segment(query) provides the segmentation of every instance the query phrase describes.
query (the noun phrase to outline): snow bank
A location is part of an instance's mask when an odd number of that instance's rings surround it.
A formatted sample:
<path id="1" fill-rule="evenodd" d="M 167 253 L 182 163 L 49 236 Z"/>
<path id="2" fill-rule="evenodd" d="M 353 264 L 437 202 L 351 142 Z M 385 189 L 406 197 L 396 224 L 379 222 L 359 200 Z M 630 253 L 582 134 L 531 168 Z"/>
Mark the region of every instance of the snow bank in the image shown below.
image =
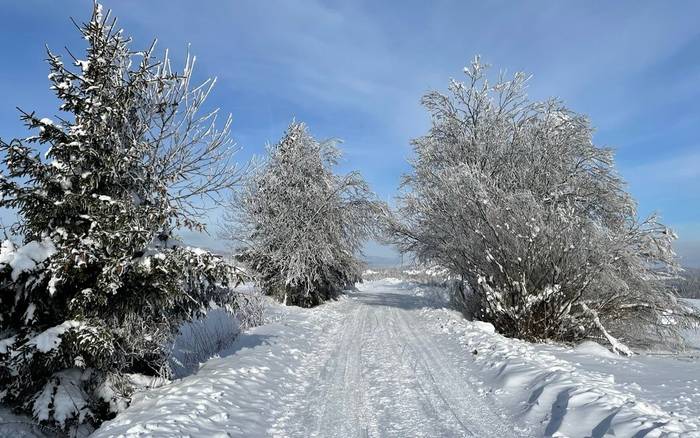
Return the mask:
<path id="1" fill-rule="evenodd" d="M 47 427 L 37 424 L 30 418 L 26 416 L 14 414 L 9 407 L 0 406 L 0 438 L 41 438 L 56 437 L 57 435 L 54 431 Z"/>
<path id="2" fill-rule="evenodd" d="M 530 424 L 542 424 L 544 436 L 574 437 L 611 435 L 656 437 L 669 436 L 700 437 L 700 421 L 697 416 L 668 411 L 641 397 L 641 391 L 636 394 L 626 386 L 616 384 L 614 374 L 593 371 L 546 350 L 564 351 L 564 347 L 548 347 L 508 338 L 494 333 L 490 324 L 466 321 L 453 311 L 443 310 L 439 322 L 446 333 L 459 338 L 465 350 L 471 352 L 478 377 L 485 384 L 498 400 Z M 588 342 L 578 346 L 569 353 L 583 357 L 603 358 L 609 365 L 623 372 L 630 359 L 615 355 L 598 344 Z"/>
<path id="3" fill-rule="evenodd" d="M 82 323 L 72 320 L 68 320 L 57 326 L 48 329 L 28 341 L 27 344 L 35 346 L 41 352 L 46 353 L 58 347 L 61 342 L 61 337 L 68 329 L 81 327 Z"/>
<path id="4" fill-rule="evenodd" d="M 174 342 L 170 360 L 170 364 L 175 378 L 185 377 L 195 371 L 200 364 L 217 355 L 217 353 L 231 346 L 241 331 L 240 322 L 231 314 L 223 309 L 211 309 L 204 318 L 183 324 Z"/>
<path id="5" fill-rule="evenodd" d="M 21 273 L 30 271 L 34 269 L 38 263 L 41 263 L 56 252 L 53 242 L 48 237 L 40 241 L 32 241 L 18 248 L 9 240 L 5 240 L 0 248 L 0 265 L 8 265 L 12 268 L 11 277 L 13 281 L 17 281 Z"/>
<path id="6" fill-rule="evenodd" d="M 593 341 L 585 341 L 576 346 L 574 350 L 578 353 L 586 355 L 595 356 L 616 360 L 620 359 L 620 357 L 601 345 Z"/>
<path id="7" fill-rule="evenodd" d="M 283 410 L 286 396 L 291 390 L 287 385 L 303 385 L 300 361 L 306 352 L 313 354 L 318 333 L 334 329 L 333 318 L 326 318 L 321 309 L 304 309 L 276 306 L 271 312 L 270 318 L 276 321 L 241 334 L 230 347 L 200 366 L 195 373 L 159 388 L 135 394 L 130 406 L 113 420 L 104 423 L 92 436 L 96 438 L 105 437 L 165 437 L 182 436 L 205 437 L 254 437 L 271 435 L 270 427 Z"/>

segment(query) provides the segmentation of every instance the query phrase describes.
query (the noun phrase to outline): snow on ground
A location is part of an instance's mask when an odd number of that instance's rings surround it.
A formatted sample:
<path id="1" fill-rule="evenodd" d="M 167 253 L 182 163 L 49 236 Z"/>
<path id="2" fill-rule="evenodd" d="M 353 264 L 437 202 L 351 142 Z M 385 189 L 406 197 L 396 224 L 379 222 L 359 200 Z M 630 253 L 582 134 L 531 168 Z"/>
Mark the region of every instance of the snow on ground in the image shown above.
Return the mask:
<path id="1" fill-rule="evenodd" d="M 423 288 L 396 280 L 373 281 L 335 302 L 311 309 L 271 307 L 272 322 L 248 331 L 218 357 L 207 361 L 193 374 L 157 389 L 136 395 L 131 407 L 97 431 L 95 436 L 145 436 L 408 437 L 469 436 L 490 437 L 546 436 L 599 437 L 608 434 L 639 437 L 676 436 L 700 437 L 698 359 L 689 355 L 682 359 L 646 356 L 616 358 L 592 342 L 574 349 L 550 345 L 536 345 L 502 337 L 488 324 L 468 321 L 448 308 L 439 288 Z"/>
<path id="2" fill-rule="evenodd" d="M 50 429 L 34 424 L 30 418 L 13 414 L 9 408 L 0 406 L 0 438 L 43 438 L 57 436 L 55 432 Z"/>
<path id="3" fill-rule="evenodd" d="M 697 357 L 687 356 L 683 358 L 640 356 L 629 358 L 616 357 L 597 344 L 588 343 L 573 349 L 551 345 L 537 345 L 513 339 L 508 339 L 493 333 L 493 327 L 485 323 L 465 321 L 447 310 L 440 322 L 446 333 L 460 338 L 464 348 L 473 352 L 476 371 L 480 380 L 501 404 L 508 407 L 515 416 L 534 426 L 541 424 L 540 434 L 545 436 L 600 437 L 606 434 L 625 437 L 681 436 L 700 437 L 700 373 L 698 369 L 700 362 Z"/>
<path id="4" fill-rule="evenodd" d="M 170 385 L 137 395 L 130 408 L 96 432 L 95 437 L 120 436 L 233 436 L 350 437 L 354 436 L 393 437 L 481 436 L 485 437 L 532 436 L 531 430 L 508 419 L 508 414 L 483 395 L 481 387 L 469 383 L 469 357 L 456 339 L 452 340 L 420 312 L 423 299 L 407 293 L 401 284 L 380 283 L 372 284 L 335 302 L 309 310 L 276 306 L 272 309 L 274 321 L 243 334 L 228 351 L 202 365 L 195 374 L 176 381 Z"/>
<path id="5" fill-rule="evenodd" d="M 599 354 L 586 348 L 567 349 L 556 346 L 538 346 L 538 350 L 574 364 L 576 368 L 611 376 L 618 387 L 624 392 L 661 407 L 664 411 L 676 413 L 691 420 L 695 420 L 696 426 L 700 424 L 700 375 L 700 331 L 688 331 L 686 335 L 689 345 L 686 351 L 677 354 L 663 353 L 644 353 L 630 358 L 617 356 L 604 350 Z"/>

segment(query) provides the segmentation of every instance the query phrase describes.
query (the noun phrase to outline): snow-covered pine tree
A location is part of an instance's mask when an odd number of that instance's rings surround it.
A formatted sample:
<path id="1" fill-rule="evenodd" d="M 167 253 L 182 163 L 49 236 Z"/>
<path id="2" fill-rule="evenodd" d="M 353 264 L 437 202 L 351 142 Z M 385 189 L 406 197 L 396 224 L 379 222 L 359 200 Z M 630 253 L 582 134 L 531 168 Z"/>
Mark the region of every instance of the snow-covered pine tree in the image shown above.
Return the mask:
<path id="1" fill-rule="evenodd" d="M 222 233 L 237 239 L 242 235 L 244 246 L 240 258 L 252 269 L 263 292 L 287 303 L 302 306 L 313 306 L 333 297 L 343 288 L 361 280 L 361 262 L 357 257 L 363 241 L 375 228 L 377 216 L 385 210 L 381 202 L 377 201 L 357 171 L 341 176 L 332 173 L 340 154 L 333 141 L 318 142 L 309 134 L 305 124 L 292 122 L 280 143 L 269 147 L 267 160 L 258 168 L 235 196 Z"/>
<path id="2" fill-rule="evenodd" d="M 551 339 L 573 341 L 591 337 L 610 343 L 614 351 L 630 352 L 616 337 L 629 343 L 679 340 L 678 331 L 698 318 L 678 300 L 668 280 L 677 273 L 677 261 L 671 245 L 674 234 L 653 216 L 639 221 L 635 203 L 615 169 L 612 151 L 594 145 L 589 120 L 569 110 L 560 101 L 531 102 L 526 95 L 527 76 L 518 72 L 510 81 L 502 76 L 492 84 L 486 78 L 486 66 L 477 59 L 465 70 L 467 82 L 451 81 L 448 95 L 431 91 L 422 101 L 433 117 L 429 134 L 414 140 L 413 172 L 405 176 L 399 214 L 406 221 L 393 223 L 399 247 L 423 260 L 446 266 L 455 276 L 461 276 L 478 299 L 481 318 L 491 322 L 504 334 L 531 340 Z"/>
<path id="3" fill-rule="evenodd" d="M 200 111 L 213 83 L 189 87 L 194 60 L 188 57 L 183 73 L 173 72 L 169 59 L 155 59 L 153 46 L 143 52 L 131 52 L 128 40 L 96 3 L 91 20 L 79 28 L 87 43 L 86 59 L 73 59 L 74 68 L 68 68 L 60 57 L 48 52 L 49 78 L 65 116 L 56 122 L 24 112 L 21 119 L 39 134 L 26 139 L 0 143 L 5 169 L 0 176 L 0 207 L 15 209 L 22 220 L 13 228 L 22 245 L 5 240 L 0 253 L 0 400 L 32 413 L 35 419 L 69 430 L 82 423 L 96 425 L 124 405 L 133 387 L 126 373 L 168 376 L 168 346 L 182 321 L 201 315 L 212 302 L 230 306 L 234 297 L 228 288 L 238 282 L 240 274 L 213 254 L 178 245 L 172 234 L 177 228 L 203 229 L 196 217 L 203 205 L 201 198 L 215 198 L 239 179 L 239 173 L 231 164 L 232 147 L 228 135 L 229 122 L 216 129 L 216 112 L 204 113 Z"/>

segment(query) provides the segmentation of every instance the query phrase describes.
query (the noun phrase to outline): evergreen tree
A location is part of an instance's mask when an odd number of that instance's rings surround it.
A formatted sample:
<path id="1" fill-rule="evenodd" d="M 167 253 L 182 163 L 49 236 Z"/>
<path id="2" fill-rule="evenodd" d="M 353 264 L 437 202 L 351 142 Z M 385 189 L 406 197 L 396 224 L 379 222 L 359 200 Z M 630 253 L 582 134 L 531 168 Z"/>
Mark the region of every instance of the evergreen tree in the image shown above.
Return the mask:
<path id="1" fill-rule="evenodd" d="M 36 419 L 68 429 L 86 421 L 95 425 L 123 406 L 133 388 L 125 373 L 168 376 L 167 348 L 181 321 L 200 316 L 212 300 L 224 306 L 233 302 L 229 287 L 239 280 L 239 274 L 212 254 L 180 246 L 172 234 L 177 228 L 204 229 L 197 219 L 205 198 L 216 200 L 220 192 L 232 186 L 240 175 L 230 164 L 229 120 L 220 131 L 216 129 L 216 112 L 201 114 L 200 110 L 214 82 L 190 88 L 193 60 L 188 57 L 183 73 L 173 72 L 169 59 L 156 60 L 153 46 L 141 53 L 129 50 L 129 41 L 97 3 L 90 21 L 79 28 L 87 43 L 86 59 L 73 59 L 74 69 L 67 67 L 61 57 L 48 52 L 49 78 L 66 116 L 57 122 L 22 112 L 22 121 L 39 135 L 0 144 L 6 169 L 0 177 L 0 207 L 16 209 L 22 219 L 12 230 L 25 241 L 20 245 L 4 241 L 0 261 L 0 399 L 33 413 Z"/>
<path id="2" fill-rule="evenodd" d="M 228 214 L 224 234 L 236 238 L 243 235 L 245 246 L 240 257 L 251 267 L 264 293 L 271 295 L 286 303 L 303 306 L 313 306 L 333 297 L 343 288 L 361 280 L 361 263 L 356 257 L 364 240 L 372 230 L 377 216 L 383 209 L 359 174 L 355 172 L 342 176 L 335 175 L 332 170 L 341 154 L 332 141 L 318 142 L 309 134 L 305 125 L 297 122 L 291 124 L 280 143 L 269 148 L 267 160 L 251 177 L 235 197 L 232 210 Z"/>

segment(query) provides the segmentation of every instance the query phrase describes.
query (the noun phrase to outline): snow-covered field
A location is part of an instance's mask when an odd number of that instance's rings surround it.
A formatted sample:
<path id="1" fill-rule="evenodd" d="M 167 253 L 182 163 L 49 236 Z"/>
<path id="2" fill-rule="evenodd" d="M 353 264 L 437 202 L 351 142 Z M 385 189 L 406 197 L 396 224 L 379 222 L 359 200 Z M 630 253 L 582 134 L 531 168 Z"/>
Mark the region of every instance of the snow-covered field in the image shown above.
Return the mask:
<path id="1" fill-rule="evenodd" d="M 95 436 L 220 436 L 337 437 L 478 436 L 482 437 L 551 436 L 700 436 L 700 375 L 698 358 L 690 352 L 681 358 L 642 356 L 620 359 L 593 343 L 575 349 L 526 343 L 496 335 L 488 324 L 467 321 L 448 308 L 439 288 L 424 288 L 394 280 L 372 281 L 337 301 L 310 310 L 273 306 L 272 321 L 241 336 L 232 347 L 202 365 L 195 373 L 169 385 L 138 395 L 129 409 L 96 432 Z"/>
<path id="2" fill-rule="evenodd" d="M 271 304 L 268 323 L 242 334 L 232 345 L 188 375 L 165 386 L 137 394 L 131 406 L 117 418 L 104 424 L 93 436 L 100 437 L 246 436 L 303 437 L 429 437 L 476 436 L 480 437 L 583 436 L 653 437 L 664 436 L 700 437 L 700 337 L 696 334 L 694 347 L 679 356 L 642 355 L 624 359 L 591 342 L 572 349 L 554 345 L 538 345 L 501 337 L 488 324 L 467 321 L 457 312 L 448 308 L 444 290 L 387 279 L 367 283 L 338 300 L 310 310 Z M 1 420 L 22 420 L 0 411 Z"/>

